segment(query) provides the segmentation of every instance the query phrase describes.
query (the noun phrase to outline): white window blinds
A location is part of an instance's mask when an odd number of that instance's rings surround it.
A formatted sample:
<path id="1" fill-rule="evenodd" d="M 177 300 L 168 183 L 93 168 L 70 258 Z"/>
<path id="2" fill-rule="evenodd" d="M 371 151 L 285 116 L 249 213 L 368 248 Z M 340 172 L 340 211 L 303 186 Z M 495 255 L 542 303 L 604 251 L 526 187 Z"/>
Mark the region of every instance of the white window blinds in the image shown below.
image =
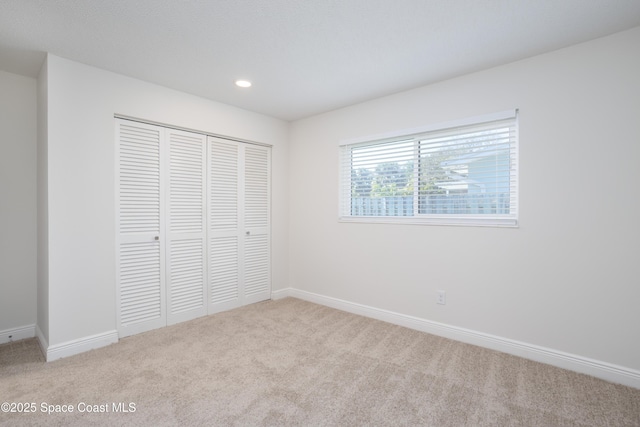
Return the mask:
<path id="1" fill-rule="evenodd" d="M 517 226 L 517 118 L 514 110 L 511 114 L 503 113 L 485 119 L 467 120 L 464 124 L 445 126 L 413 134 L 346 144 L 341 147 L 340 218 L 347 221 L 425 223 L 510 226 Z"/>

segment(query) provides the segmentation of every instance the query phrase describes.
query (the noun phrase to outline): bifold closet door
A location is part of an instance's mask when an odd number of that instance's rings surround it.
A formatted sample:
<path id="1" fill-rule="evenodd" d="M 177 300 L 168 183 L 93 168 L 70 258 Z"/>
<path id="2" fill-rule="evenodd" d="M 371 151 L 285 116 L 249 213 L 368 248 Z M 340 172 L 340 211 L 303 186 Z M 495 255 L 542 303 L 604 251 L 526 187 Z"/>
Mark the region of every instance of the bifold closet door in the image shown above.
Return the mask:
<path id="1" fill-rule="evenodd" d="M 209 137 L 208 171 L 209 181 L 208 199 L 209 217 L 209 313 L 215 313 L 251 303 L 269 299 L 271 290 L 270 273 L 270 148 L 217 138 Z"/>
<path id="2" fill-rule="evenodd" d="M 163 195 L 164 183 L 161 171 L 164 167 L 162 152 L 163 129 L 155 126 L 116 119 L 116 187 L 118 193 L 116 199 L 116 250 L 117 326 L 120 337 L 131 335 L 160 327 L 166 324 L 164 252 L 162 241 L 164 237 L 164 199 Z"/>
<path id="3" fill-rule="evenodd" d="M 204 135 L 170 129 L 166 129 L 168 182 L 167 183 L 167 237 L 166 242 L 167 324 L 172 324 L 192 319 L 207 314 L 206 293 L 206 202 L 205 194 L 206 176 L 206 139 Z"/>
<path id="4" fill-rule="evenodd" d="M 206 176 L 206 139 L 203 135 L 118 119 L 116 123 L 117 145 L 117 273 L 117 314 L 119 335 L 123 337 L 194 318 L 207 314 L 206 295 L 206 200 L 205 196 Z"/>

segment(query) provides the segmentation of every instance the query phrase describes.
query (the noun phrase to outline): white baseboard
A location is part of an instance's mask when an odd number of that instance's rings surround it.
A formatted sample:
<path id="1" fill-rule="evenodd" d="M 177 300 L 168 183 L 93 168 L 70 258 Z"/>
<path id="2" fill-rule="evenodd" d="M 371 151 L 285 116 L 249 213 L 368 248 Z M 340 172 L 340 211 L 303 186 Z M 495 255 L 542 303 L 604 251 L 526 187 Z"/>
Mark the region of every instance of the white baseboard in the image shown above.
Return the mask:
<path id="1" fill-rule="evenodd" d="M 14 341 L 35 337 L 35 325 L 27 325 L 22 327 L 7 329 L 0 332 L 0 344 L 2 344 Z"/>
<path id="2" fill-rule="evenodd" d="M 594 377 L 640 389 L 640 371 L 552 349 L 445 324 L 376 308 L 343 300 L 292 288 L 288 288 L 272 292 L 272 299 L 276 300 L 287 297 L 293 297 L 348 312 L 384 321 L 428 333 L 479 346 L 495 350 L 580 373 L 590 375 Z"/>
<path id="3" fill-rule="evenodd" d="M 48 346 L 44 352 L 47 362 L 74 355 L 98 348 L 113 344 L 118 342 L 118 334 L 115 330 L 71 341 L 60 344 Z"/>
<path id="4" fill-rule="evenodd" d="M 46 360 L 47 350 L 48 346 L 48 342 L 38 325 L 36 325 L 36 337 L 37 337 L 40 348 L 40 349 Z"/>
<path id="5" fill-rule="evenodd" d="M 293 288 L 287 288 L 283 289 L 272 291 L 271 295 L 271 299 L 276 300 L 288 297 L 293 296 L 292 294 Z"/>

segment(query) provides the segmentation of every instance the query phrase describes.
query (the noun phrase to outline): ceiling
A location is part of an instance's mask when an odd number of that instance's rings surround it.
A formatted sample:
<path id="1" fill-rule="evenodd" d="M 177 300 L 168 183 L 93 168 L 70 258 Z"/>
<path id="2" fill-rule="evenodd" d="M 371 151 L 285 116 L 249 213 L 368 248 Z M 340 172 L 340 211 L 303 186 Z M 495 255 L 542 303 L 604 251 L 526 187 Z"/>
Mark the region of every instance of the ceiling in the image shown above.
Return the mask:
<path id="1" fill-rule="evenodd" d="M 371 99 L 517 60 L 628 29 L 640 25 L 640 0 L 181 0 L 0 0 L 0 70 L 35 77 L 47 52 L 66 58 L 249 110 L 291 121 Z M 234 81 L 240 78 L 251 80 L 254 86 L 246 89 L 235 87 Z"/>

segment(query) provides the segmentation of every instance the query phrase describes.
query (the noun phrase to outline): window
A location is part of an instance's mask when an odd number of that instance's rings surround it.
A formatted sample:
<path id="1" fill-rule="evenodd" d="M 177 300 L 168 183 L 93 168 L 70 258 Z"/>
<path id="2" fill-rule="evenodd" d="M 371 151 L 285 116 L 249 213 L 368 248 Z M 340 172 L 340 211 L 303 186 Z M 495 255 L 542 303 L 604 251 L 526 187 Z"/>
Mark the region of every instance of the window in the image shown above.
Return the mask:
<path id="1" fill-rule="evenodd" d="M 517 226 L 517 110 L 428 128 L 417 129 L 401 134 L 343 143 L 341 147 L 340 219 L 344 221 L 506 226 Z"/>

